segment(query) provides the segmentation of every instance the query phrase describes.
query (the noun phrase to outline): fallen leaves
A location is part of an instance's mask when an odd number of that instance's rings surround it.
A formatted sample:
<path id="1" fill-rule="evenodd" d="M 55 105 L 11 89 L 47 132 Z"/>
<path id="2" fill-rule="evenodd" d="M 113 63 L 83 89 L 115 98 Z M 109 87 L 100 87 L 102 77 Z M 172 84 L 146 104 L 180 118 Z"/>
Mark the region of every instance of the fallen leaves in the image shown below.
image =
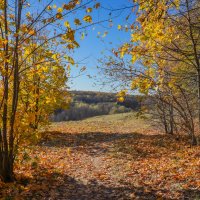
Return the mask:
<path id="1" fill-rule="evenodd" d="M 200 198 L 200 147 L 188 148 L 184 140 L 178 142 L 172 137 L 160 134 L 143 123 L 147 122 L 132 118 L 124 121 L 124 117 L 120 118 L 101 117 L 82 121 L 53 124 L 48 131 L 44 131 L 42 141 L 37 145 L 24 152 L 21 150 L 20 157 L 26 159 L 20 163 L 16 163 L 15 169 L 17 182 L 9 184 L 0 183 L 0 197 L 16 199 L 103 199 L 196 199 Z M 27 155 L 31 156 L 28 159 Z"/>

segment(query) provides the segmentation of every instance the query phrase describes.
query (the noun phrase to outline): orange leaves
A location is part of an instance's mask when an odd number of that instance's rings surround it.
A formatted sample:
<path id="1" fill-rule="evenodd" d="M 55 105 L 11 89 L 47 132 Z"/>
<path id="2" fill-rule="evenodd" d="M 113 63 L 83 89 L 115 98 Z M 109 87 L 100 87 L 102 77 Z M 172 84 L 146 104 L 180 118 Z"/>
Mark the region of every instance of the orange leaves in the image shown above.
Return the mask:
<path id="1" fill-rule="evenodd" d="M 58 13 L 62 13 L 63 12 L 63 8 L 58 8 L 57 11 Z"/>
<path id="2" fill-rule="evenodd" d="M 28 34 L 31 35 L 36 35 L 36 30 L 32 29 L 30 30 L 29 30 Z"/>
<path id="3" fill-rule="evenodd" d="M 32 146 L 29 151 L 23 152 L 24 148 L 20 149 L 19 157 L 29 158 L 17 163 L 15 167 L 17 181 L 13 184 L 0 184 L 0 197 L 11 196 L 15 196 L 24 199 L 31 199 L 35 198 L 40 199 L 46 198 L 59 199 L 66 197 L 77 199 L 81 196 L 96 200 L 101 199 L 119 199 L 123 197 L 138 199 L 195 199 L 199 192 L 200 183 L 199 179 L 200 147 L 191 148 L 185 147 L 184 137 L 178 144 L 173 136 L 167 136 L 155 130 L 151 126 L 147 126 L 148 121 L 140 120 L 130 114 L 125 116 L 121 115 L 106 116 L 88 119 L 83 121 L 54 123 L 47 130 L 42 133 L 42 139 L 36 146 Z"/>
<path id="4" fill-rule="evenodd" d="M 76 5 L 80 4 L 79 0 L 71 0 L 68 4 L 64 4 L 63 7 L 65 10 L 71 10 L 75 8 L 76 6 Z"/>
<path id="5" fill-rule="evenodd" d="M 62 19 L 63 15 L 61 13 L 57 13 L 56 16 L 57 19 Z"/>
<path id="6" fill-rule="evenodd" d="M 75 36 L 74 38 L 75 31 L 71 29 L 68 29 L 65 35 L 68 40 L 72 42 L 75 40 Z"/>
<path id="7" fill-rule="evenodd" d="M 96 3 L 98 4 L 95 4 L 94 8 L 98 9 L 100 7 L 100 3 Z"/>

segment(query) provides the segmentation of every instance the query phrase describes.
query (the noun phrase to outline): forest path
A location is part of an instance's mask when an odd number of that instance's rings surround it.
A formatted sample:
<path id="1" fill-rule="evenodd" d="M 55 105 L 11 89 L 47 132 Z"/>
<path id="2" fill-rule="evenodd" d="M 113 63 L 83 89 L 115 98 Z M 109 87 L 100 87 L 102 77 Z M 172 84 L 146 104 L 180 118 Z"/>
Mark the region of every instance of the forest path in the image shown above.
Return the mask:
<path id="1" fill-rule="evenodd" d="M 147 129 L 147 125 L 144 126 L 144 121 L 138 118 L 135 123 L 131 123 L 133 115 L 129 114 L 120 114 L 111 116 L 97 117 L 77 122 L 57 123 L 53 124 L 49 130 L 50 131 L 45 132 L 45 136 L 40 145 L 34 153 L 36 155 L 40 155 L 39 157 L 44 159 L 42 163 L 40 160 L 40 168 L 44 165 L 44 170 L 39 169 L 45 173 L 40 176 L 44 178 L 43 183 L 45 185 L 49 184 L 49 195 L 43 199 L 58 199 L 81 200 L 89 200 L 96 199 L 100 200 L 115 199 L 132 199 L 135 195 L 135 190 L 130 183 L 127 183 L 130 171 L 130 162 L 124 154 L 128 154 L 122 151 L 120 153 L 118 145 L 119 141 L 127 142 L 127 140 L 140 136 L 136 131 L 140 130 Z M 47 170 L 51 175 L 46 174 Z M 37 196 L 35 193 L 35 197 L 37 200 Z"/>
<path id="2" fill-rule="evenodd" d="M 52 124 L 49 129 L 43 132 L 43 138 L 41 142 L 27 151 L 25 155 L 24 151 L 20 154 L 25 158 L 23 162 L 16 166 L 15 170 L 18 181 L 13 185 L 6 189 L 0 190 L 0 196 L 7 194 L 7 199 L 59 200 L 126 200 L 137 199 L 141 200 L 176 199 L 196 199 L 200 198 L 200 173 L 199 169 L 200 163 L 200 148 L 189 149 L 184 140 L 177 143 L 174 137 L 164 135 L 152 128 L 147 120 L 138 119 L 131 114 L 120 114 L 122 115 L 102 116 L 76 122 L 65 122 Z"/>

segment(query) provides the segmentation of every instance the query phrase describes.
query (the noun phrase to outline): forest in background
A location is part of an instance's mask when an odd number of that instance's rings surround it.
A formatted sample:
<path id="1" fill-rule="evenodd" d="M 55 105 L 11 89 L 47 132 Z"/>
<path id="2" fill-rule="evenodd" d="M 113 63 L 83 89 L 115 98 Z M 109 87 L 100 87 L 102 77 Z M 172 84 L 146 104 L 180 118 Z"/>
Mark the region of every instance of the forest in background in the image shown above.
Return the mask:
<path id="1" fill-rule="evenodd" d="M 133 111 L 137 111 L 140 109 L 141 105 L 140 106 L 142 97 L 140 96 L 127 95 L 124 101 L 122 102 L 118 102 L 117 99 L 117 95 L 114 93 L 97 92 L 87 91 L 71 91 L 71 94 L 72 100 L 70 104 L 68 109 L 64 110 L 65 109 L 57 109 L 51 117 L 51 120 L 57 122 L 64 121 L 79 120 L 84 119 L 90 117 L 104 115 L 114 114 L 121 113 L 125 113 Z"/>

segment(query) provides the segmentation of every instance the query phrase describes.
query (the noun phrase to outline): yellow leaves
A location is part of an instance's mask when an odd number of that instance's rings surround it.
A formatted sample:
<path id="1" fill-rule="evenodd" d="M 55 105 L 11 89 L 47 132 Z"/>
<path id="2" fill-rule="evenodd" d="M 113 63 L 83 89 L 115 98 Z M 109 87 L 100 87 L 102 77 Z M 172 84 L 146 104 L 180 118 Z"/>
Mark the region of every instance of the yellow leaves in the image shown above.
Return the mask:
<path id="1" fill-rule="evenodd" d="M 76 6 L 77 5 L 81 3 L 77 0 L 71 0 L 68 4 L 64 4 L 63 7 L 65 10 L 71 10 L 75 8 Z"/>
<path id="2" fill-rule="evenodd" d="M 67 155 L 70 156 L 71 156 L 71 148 L 67 148 Z"/>
<path id="3" fill-rule="evenodd" d="M 180 9 L 180 2 L 181 4 L 180 0 L 173 0 L 172 6 L 173 5 L 174 6 L 175 5 L 177 10 Z"/>
<path id="4" fill-rule="evenodd" d="M 53 54 L 52 57 L 52 59 L 57 60 L 59 56 L 57 55 L 59 54 Z"/>
<path id="5" fill-rule="evenodd" d="M 43 67 L 43 70 L 46 74 L 49 70 L 48 66 L 44 66 L 46 67 Z"/>
<path id="6" fill-rule="evenodd" d="M 67 65 L 67 69 L 66 67 L 67 71 L 69 71 L 71 70 L 71 66 L 69 65 Z"/>
<path id="7" fill-rule="evenodd" d="M 0 39 L 0 46 L 1 48 L 8 43 L 8 40 L 4 39 Z"/>
<path id="8" fill-rule="evenodd" d="M 75 25 L 81 25 L 81 23 L 79 19 L 75 19 L 74 22 Z"/>
<path id="9" fill-rule="evenodd" d="M 131 84 L 131 90 L 133 90 L 137 89 L 137 80 L 134 79 Z"/>
<path id="10" fill-rule="evenodd" d="M 75 31 L 71 29 L 68 29 L 68 30 L 65 35 L 67 41 L 73 42 L 75 39 L 75 35 L 74 37 Z"/>
<path id="11" fill-rule="evenodd" d="M 133 64 L 137 61 L 137 57 L 136 54 L 133 54 L 131 60 L 131 61 Z"/>
<path id="12" fill-rule="evenodd" d="M 67 21 L 65 21 L 64 24 L 65 27 L 70 28 L 70 23 Z"/>
<path id="13" fill-rule="evenodd" d="M 118 30 L 121 30 L 122 28 L 122 26 L 120 25 L 118 25 Z"/>
<path id="14" fill-rule="evenodd" d="M 84 16 L 83 20 L 88 23 L 92 23 L 92 17 L 89 15 L 85 15 L 87 16 Z"/>
<path id="15" fill-rule="evenodd" d="M 71 30 L 69 23 L 65 22 L 65 26 L 69 29 L 67 33 L 68 42 L 63 42 L 61 37 L 56 37 L 61 35 L 62 33 L 51 27 L 61 27 L 61 23 L 65 21 L 57 22 L 65 16 L 63 15 L 64 8 L 55 6 L 47 6 L 49 2 L 45 1 L 37 5 L 34 12 L 34 4 L 29 7 L 27 1 L 23 1 L 22 12 L 22 22 L 20 25 L 19 30 L 14 19 L 19 17 L 15 10 L 8 6 L 8 16 L 7 31 L 5 27 L 5 20 L 3 15 L 0 15 L 0 20 L 2 23 L 2 35 L 0 39 L 0 57 L 1 61 L 0 72 L 1 76 L 0 85 L 0 95 L 2 96 L 4 91 L 3 84 L 4 75 L 8 77 L 8 86 L 9 92 L 7 104 L 8 108 L 7 115 L 11 116 L 12 100 L 12 93 L 14 82 L 13 64 L 16 58 L 15 54 L 17 54 L 19 58 L 20 66 L 18 75 L 20 76 L 20 89 L 15 91 L 19 97 L 18 106 L 16 113 L 16 121 L 14 128 L 15 144 L 24 141 L 25 136 L 30 136 L 29 132 L 35 134 L 34 130 L 35 121 L 39 120 L 41 125 L 47 123 L 49 116 L 55 110 L 62 105 L 68 105 L 66 96 L 68 95 L 66 83 L 67 80 L 64 60 L 61 60 L 61 54 L 56 52 L 65 52 L 61 49 L 66 43 L 70 49 L 79 46 L 74 39 L 75 31 Z M 80 2 L 77 1 L 71 1 L 70 6 L 73 7 Z M 70 64 L 74 64 L 76 62 L 72 58 L 68 58 Z M 8 53 L 5 45 L 9 42 Z M 41 18 L 39 10 L 44 12 Z M 6 123 L 10 124 L 10 118 L 8 118 Z M 2 38 L 8 38 L 8 40 L 2 40 Z M 19 43 L 16 42 L 19 36 Z M 81 24 L 77 21 L 76 19 L 76 24 Z M 40 24 L 34 23 L 36 21 Z M 41 27 L 47 27 L 44 29 Z"/>
<path id="16" fill-rule="evenodd" d="M 120 49 L 120 57 L 123 58 L 126 53 L 128 53 L 129 48 L 129 44 L 127 43 L 125 43 Z"/>
<path id="17" fill-rule="evenodd" d="M 31 14 L 29 11 L 27 14 L 26 12 L 26 16 L 28 20 L 31 20 L 32 19 Z"/>
<path id="18" fill-rule="evenodd" d="M 76 47 L 72 44 L 68 44 L 67 47 L 69 50 L 74 49 Z"/>
<path id="19" fill-rule="evenodd" d="M 28 34 L 31 35 L 36 35 L 36 30 L 32 29 L 30 30 L 29 30 Z"/>
<path id="20" fill-rule="evenodd" d="M 63 12 L 63 8 L 59 7 L 61 8 L 58 8 L 57 11 L 58 13 L 62 13 Z"/>
<path id="21" fill-rule="evenodd" d="M 126 94 L 127 94 L 127 90 L 121 90 L 117 95 L 117 101 L 120 102 L 124 102 Z"/>
<path id="22" fill-rule="evenodd" d="M 46 100 L 46 104 L 52 103 L 51 102 L 51 98 L 47 97 L 44 99 Z"/>
<path id="23" fill-rule="evenodd" d="M 105 31 L 102 37 L 103 37 L 103 38 L 107 36 L 108 32 L 106 31 Z"/>
<path id="24" fill-rule="evenodd" d="M 52 7 L 49 5 L 47 8 L 47 10 L 52 10 Z"/>
<path id="25" fill-rule="evenodd" d="M 54 72 L 55 71 L 59 69 L 59 67 L 54 65 L 52 68 Z"/>
<path id="26" fill-rule="evenodd" d="M 81 39 L 82 41 L 85 37 L 85 33 L 83 31 L 81 34 Z"/>
<path id="27" fill-rule="evenodd" d="M 117 101 L 122 103 L 122 101 L 123 103 L 125 99 L 124 98 L 124 97 L 119 97 L 118 96 Z"/>
<path id="28" fill-rule="evenodd" d="M 75 63 L 74 59 L 71 57 L 66 55 L 66 56 L 63 57 L 71 64 L 74 65 Z"/>
<path id="29" fill-rule="evenodd" d="M 155 84 L 152 78 L 147 76 L 140 76 L 138 77 L 133 79 L 131 85 L 131 89 L 134 90 L 139 89 L 139 92 L 144 94 L 148 94 L 149 90 L 154 88 L 155 86 Z"/>
<path id="30" fill-rule="evenodd" d="M 145 15 L 141 15 L 141 16 L 137 18 L 137 20 L 138 22 L 143 23 L 144 22 L 146 18 Z"/>
<path id="31" fill-rule="evenodd" d="M 70 23 L 67 21 L 65 21 L 64 24 L 65 27 L 70 28 Z"/>
<path id="32" fill-rule="evenodd" d="M 87 8 L 86 12 L 89 13 L 91 13 L 92 12 L 92 8 Z"/>

